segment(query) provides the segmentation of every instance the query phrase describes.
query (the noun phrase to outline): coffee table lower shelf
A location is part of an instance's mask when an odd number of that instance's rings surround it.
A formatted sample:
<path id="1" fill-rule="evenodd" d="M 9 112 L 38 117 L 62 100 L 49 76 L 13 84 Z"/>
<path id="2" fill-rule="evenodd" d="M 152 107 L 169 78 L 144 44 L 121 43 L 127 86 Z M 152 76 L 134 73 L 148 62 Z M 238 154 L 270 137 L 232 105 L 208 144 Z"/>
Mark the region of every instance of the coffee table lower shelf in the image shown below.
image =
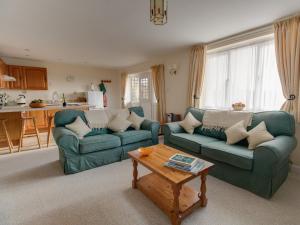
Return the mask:
<path id="1" fill-rule="evenodd" d="M 149 198 L 165 213 L 169 216 L 172 221 L 178 221 L 180 225 L 182 219 L 188 215 L 195 209 L 201 207 L 201 201 L 200 203 L 199 193 L 192 188 L 187 185 L 182 185 L 179 189 L 179 212 L 176 213 L 174 210 L 174 188 L 169 182 L 158 175 L 154 173 L 149 174 L 144 176 L 138 179 L 137 184 L 137 188 L 145 194 Z"/>

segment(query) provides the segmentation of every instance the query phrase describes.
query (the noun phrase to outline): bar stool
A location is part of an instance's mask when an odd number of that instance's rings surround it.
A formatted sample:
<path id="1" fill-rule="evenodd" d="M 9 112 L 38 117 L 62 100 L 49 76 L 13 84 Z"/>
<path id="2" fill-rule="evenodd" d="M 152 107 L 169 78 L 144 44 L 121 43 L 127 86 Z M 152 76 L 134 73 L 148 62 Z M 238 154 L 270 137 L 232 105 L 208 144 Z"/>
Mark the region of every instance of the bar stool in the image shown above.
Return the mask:
<path id="1" fill-rule="evenodd" d="M 7 120 L 8 119 L 0 119 L 0 121 L 4 131 L 6 140 L 8 144 L 8 147 L 10 151 L 10 153 L 12 153 L 13 147 L 13 145 L 10 138 L 7 128 L 6 124 Z"/>
<path id="2" fill-rule="evenodd" d="M 49 147 L 50 140 L 51 134 L 52 123 L 53 121 L 54 115 L 52 114 L 48 116 L 48 121 L 47 136 L 47 147 Z"/>
<path id="3" fill-rule="evenodd" d="M 21 114 L 21 125 L 20 140 L 18 148 L 19 153 L 21 149 L 22 146 L 23 148 L 23 138 L 26 137 L 32 136 L 36 136 L 37 138 L 39 149 L 41 149 L 40 139 L 39 134 L 39 132 L 37 128 L 36 121 L 35 117 L 27 116 L 22 113 Z M 34 130 L 34 134 L 25 134 L 25 122 L 31 120 L 33 122 Z"/>

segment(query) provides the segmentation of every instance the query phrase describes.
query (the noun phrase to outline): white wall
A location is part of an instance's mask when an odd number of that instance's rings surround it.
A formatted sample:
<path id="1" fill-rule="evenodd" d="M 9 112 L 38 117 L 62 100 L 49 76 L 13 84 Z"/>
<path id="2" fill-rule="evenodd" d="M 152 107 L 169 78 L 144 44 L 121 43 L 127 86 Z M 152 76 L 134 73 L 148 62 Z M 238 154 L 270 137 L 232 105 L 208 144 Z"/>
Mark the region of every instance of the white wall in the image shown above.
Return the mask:
<path id="1" fill-rule="evenodd" d="M 188 84 L 189 62 L 189 49 L 170 55 L 158 58 L 142 64 L 136 65 L 123 70 L 132 73 L 144 71 L 149 69 L 151 65 L 158 64 L 164 64 L 165 66 L 166 95 L 166 108 L 168 113 L 170 112 L 183 114 L 187 106 L 187 96 Z M 293 153 L 291 159 L 296 166 L 300 166 L 300 143 Z M 173 64 L 177 64 L 179 68 L 176 76 L 171 76 L 168 72 L 168 67 Z M 300 124 L 296 124 L 296 136 L 297 140 L 300 140 Z"/>
<path id="2" fill-rule="evenodd" d="M 1 90 L 1 92 L 6 92 L 13 99 L 19 94 L 25 94 L 27 99 L 28 104 L 32 99 L 40 98 L 46 100 L 51 100 L 53 92 L 56 91 L 60 94 L 64 93 L 68 98 L 72 98 L 80 92 L 84 92 L 88 90 L 91 83 L 94 83 L 97 87 L 102 79 L 108 79 L 112 80 L 112 83 L 105 84 L 107 88 L 107 92 L 109 101 L 109 107 L 116 108 L 120 108 L 120 78 L 119 74 L 117 70 L 106 69 L 88 66 L 80 65 L 75 65 L 62 63 L 58 63 L 38 61 L 24 59 L 10 58 L 6 57 L 2 57 L 3 61 L 7 64 L 12 65 L 17 65 L 32 66 L 43 67 L 47 68 L 48 80 L 48 90 L 33 91 L 27 90 L 28 91 L 14 90 Z M 74 76 L 74 80 L 70 82 L 66 81 L 66 77 L 70 75 Z"/>

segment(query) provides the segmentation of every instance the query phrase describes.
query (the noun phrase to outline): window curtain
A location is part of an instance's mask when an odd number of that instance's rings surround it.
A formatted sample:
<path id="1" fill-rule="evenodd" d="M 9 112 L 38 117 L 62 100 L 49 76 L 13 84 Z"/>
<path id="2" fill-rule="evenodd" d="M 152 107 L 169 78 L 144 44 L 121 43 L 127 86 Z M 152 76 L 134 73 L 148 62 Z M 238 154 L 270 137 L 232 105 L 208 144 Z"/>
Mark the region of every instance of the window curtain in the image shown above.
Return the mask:
<path id="1" fill-rule="evenodd" d="M 125 108 L 126 106 L 126 90 L 127 82 L 128 74 L 124 72 L 124 73 L 121 74 L 121 104 L 122 108 Z"/>
<path id="2" fill-rule="evenodd" d="M 279 110 L 284 100 L 276 63 L 276 57 L 274 43 L 274 39 L 270 40 L 265 40 L 236 48 L 232 48 L 213 53 L 208 53 L 202 94 L 201 99 L 201 108 L 219 108 L 230 109 L 232 104 L 238 102 L 244 102 L 247 110 L 259 111 L 264 110 Z"/>
<path id="3" fill-rule="evenodd" d="M 199 107 L 200 107 L 200 97 L 202 90 L 204 77 L 206 60 L 206 53 L 207 47 L 204 44 L 193 47 L 191 51 L 190 61 L 189 76 L 188 98 L 188 106 Z"/>
<path id="4" fill-rule="evenodd" d="M 165 80 L 164 65 L 156 65 L 151 67 L 152 72 L 152 76 L 153 86 L 154 91 L 157 102 L 157 118 L 158 120 L 162 125 L 165 121 L 166 109 L 166 104 L 165 85 Z"/>
<path id="5" fill-rule="evenodd" d="M 286 100 L 281 109 L 285 111 L 289 112 L 294 115 L 297 121 L 300 122 L 300 102 L 299 97 L 300 65 L 300 15 L 286 20 L 275 23 L 274 25 L 275 47 L 276 51 L 277 65 L 282 87 L 283 93 Z"/>

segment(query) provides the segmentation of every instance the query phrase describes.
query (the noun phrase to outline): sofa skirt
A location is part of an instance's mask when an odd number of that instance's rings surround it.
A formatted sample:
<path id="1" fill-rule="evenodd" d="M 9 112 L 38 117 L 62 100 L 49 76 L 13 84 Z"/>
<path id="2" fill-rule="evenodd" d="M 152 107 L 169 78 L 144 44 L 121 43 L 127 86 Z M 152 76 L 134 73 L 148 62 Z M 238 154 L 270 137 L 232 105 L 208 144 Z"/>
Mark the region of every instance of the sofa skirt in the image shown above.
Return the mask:
<path id="1" fill-rule="evenodd" d="M 186 150 L 177 146 L 168 143 L 169 146 L 183 151 L 203 159 L 211 162 L 216 165 L 209 171 L 209 174 L 217 178 L 239 187 L 250 191 L 262 197 L 267 198 L 271 198 L 274 194 L 284 182 L 288 176 L 289 168 L 288 159 L 281 163 L 281 168 L 277 172 L 277 173 L 272 176 L 263 176 L 259 174 L 255 173 L 251 170 L 241 169 L 222 162 L 220 162 Z"/>
<path id="2" fill-rule="evenodd" d="M 66 157 L 65 156 L 64 152 L 61 148 L 60 151 L 60 159 L 62 166 L 63 164 L 64 173 L 67 174 L 71 174 L 79 172 L 97 167 L 105 165 L 122 160 L 123 151 L 122 147 L 117 147 L 119 148 L 109 149 L 105 151 L 100 151 L 86 154 L 74 155 L 76 154 Z"/>

